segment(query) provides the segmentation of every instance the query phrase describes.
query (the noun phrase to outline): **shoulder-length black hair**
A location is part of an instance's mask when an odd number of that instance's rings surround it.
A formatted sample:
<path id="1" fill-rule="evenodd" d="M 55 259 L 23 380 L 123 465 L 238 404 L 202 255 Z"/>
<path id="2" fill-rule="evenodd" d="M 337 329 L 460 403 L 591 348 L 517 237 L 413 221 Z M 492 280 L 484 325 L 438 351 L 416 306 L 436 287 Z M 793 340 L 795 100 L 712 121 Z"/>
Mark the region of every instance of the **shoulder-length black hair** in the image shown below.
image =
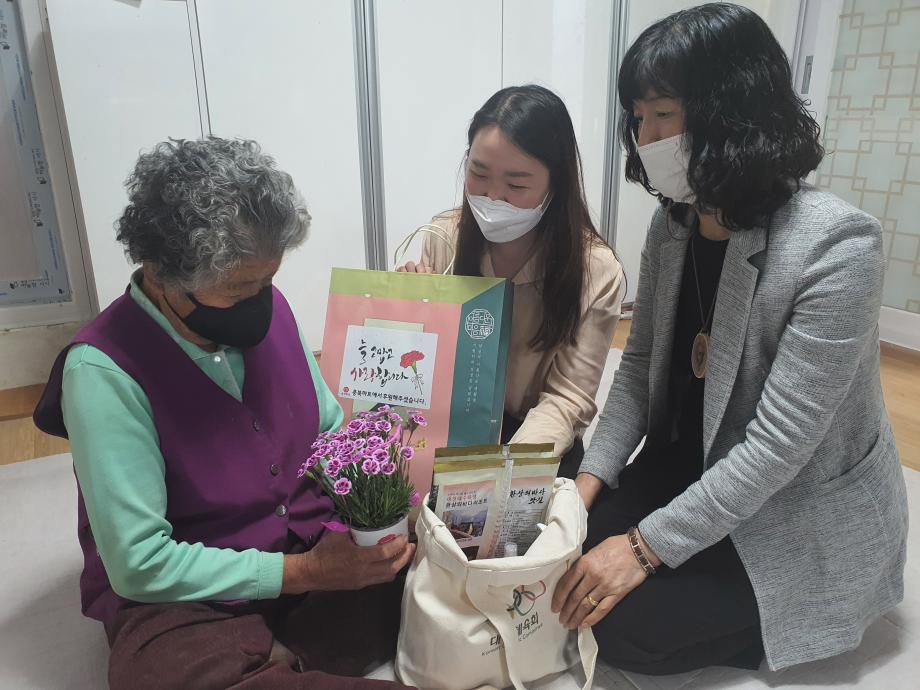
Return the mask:
<path id="1" fill-rule="evenodd" d="M 507 87 L 496 93 L 476 112 L 468 129 L 468 154 L 477 133 L 485 127 L 496 126 L 521 150 L 548 167 L 551 199 L 539 224 L 532 232 L 538 233 L 536 250 L 543 265 L 540 286 L 543 309 L 542 323 L 530 343 L 531 347 L 547 351 L 558 345 L 575 343 L 582 307 L 582 291 L 585 281 L 591 244 L 606 244 L 597 231 L 590 217 L 583 190 L 581 161 L 570 116 L 562 100 L 548 89 L 534 85 Z M 464 195 L 459 219 L 455 275 L 480 275 L 480 264 L 487 245 Z"/>
<path id="2" fill-rule="evenodd" d="M 688 178 L 701 211 L 718 214 L 720 222 L 731 230 L 748 229 L 762 223 L 789 200 L 803 178 L 816 168 L 825 154 L 819 140 L 819 126 L 807 111 L 805 102 L 794 92 L 788 58 L 764 21 L 753 11 L 733 4 L 711 3 L 678 12 L 647 28 L 627 51 L 619 72 L 618 85 L 619 99 L 623 108 L 621 138 L 627 155 L 626 176 L 666 202 L 652 187 L 637 152 L 638 123 L 633 114 L 634 102 L 652 92 L 682 101 L 685 115 L 685 130 L 691 145 Z M 677 219 L 685 216 L 686 206 L 675 203 L 671 211 Z"/>

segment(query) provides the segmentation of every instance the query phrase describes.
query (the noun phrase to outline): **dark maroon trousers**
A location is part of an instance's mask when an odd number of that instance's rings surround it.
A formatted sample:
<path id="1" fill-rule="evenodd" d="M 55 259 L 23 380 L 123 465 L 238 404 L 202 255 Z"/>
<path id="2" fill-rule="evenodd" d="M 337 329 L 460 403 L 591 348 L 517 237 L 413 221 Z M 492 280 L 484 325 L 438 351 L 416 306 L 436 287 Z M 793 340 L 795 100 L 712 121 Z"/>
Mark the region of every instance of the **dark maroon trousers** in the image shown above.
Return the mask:
<path id="1" fill-rule="evenodd" d="M 365 679 L 360 677 L 393 658 L 398 633 L 402 580 L 354 592 L 321 592 L 253 604 L 246 608 L 223 608 L 205 603 L 178 603 L 139 605 L 120 610 L 108 631 L 110 645 L 109 682 L 112 690 L 174 689 L 189 690 L 233 689 L 390 690 L 407 687 L 395 682 Z M 272 658 L 273 645 L 276 639 L 298 657 L 294 660 Z"/>

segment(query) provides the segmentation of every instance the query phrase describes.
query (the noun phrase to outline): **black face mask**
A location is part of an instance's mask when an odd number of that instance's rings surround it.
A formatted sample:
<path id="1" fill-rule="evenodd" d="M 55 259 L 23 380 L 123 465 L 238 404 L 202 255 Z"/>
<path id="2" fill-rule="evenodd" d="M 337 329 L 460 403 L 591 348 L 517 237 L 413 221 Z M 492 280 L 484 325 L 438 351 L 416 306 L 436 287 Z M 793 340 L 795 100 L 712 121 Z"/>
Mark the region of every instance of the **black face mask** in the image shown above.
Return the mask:
<path id="1" fill-rule="evenodd" d="M 266 337 L 272 318 L 273 295 L 271 286 L 267 286 L 251 297 L 225 308 L 214 307 L 202 304 L 192 293 L 187 293 L 187 297 L 196 305 L 195 309 L 185 317 L 179 317 L 188 328 L 197 334 L 215 343 L 241 348 L 253 347 L 258 344 Z"/>

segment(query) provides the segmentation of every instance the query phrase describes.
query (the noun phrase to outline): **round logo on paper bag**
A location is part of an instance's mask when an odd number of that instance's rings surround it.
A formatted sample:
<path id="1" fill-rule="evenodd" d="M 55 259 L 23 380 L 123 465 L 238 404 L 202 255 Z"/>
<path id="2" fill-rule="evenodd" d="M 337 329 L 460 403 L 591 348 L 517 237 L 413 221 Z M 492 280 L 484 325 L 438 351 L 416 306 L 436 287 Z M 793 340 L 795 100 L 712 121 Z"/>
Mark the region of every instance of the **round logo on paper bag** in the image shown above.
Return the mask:
<path id="1" fill-rule="evenodd" d="M 477 340 L 484 340 L 490 336 L 494 331 L 495 324 L 494 319 L 491 313 L 484 309 L 473 309 L 467 316 L 465 322 L 465 330 L 472 339 Z"/>

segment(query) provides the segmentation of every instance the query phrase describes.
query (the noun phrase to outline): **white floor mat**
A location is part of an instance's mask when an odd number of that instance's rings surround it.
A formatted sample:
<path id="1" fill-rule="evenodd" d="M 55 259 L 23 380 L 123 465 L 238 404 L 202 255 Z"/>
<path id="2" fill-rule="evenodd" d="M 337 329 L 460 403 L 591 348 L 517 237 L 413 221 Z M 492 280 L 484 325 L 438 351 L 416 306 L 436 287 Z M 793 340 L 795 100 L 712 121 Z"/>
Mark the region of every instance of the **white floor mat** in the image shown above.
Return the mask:
<path id="1" fill-rule="evenodd" d="M 82 559 L 76 535 L 76 490 L 69 454 L 0 467 L 0 596 L 5 605 L 0 610 L 0 690 L 96 690 L 106 688 L 107 647 L 101 625 L 80 614 L 78 582 Z M 708 688 L 745 689 L 781 687 L 819 689 L 825 688 L 910 689 L 920 687 L 920 550 L 920 538 L 914 530 L 910 540 L 904 604 L 868 629 L 861 648 L 836 658 L 775 673 L 764 671 L 755 673 L 718 668 L 674 676 L 655 678 L 623 673 L 605 666 L 599 667 L 594 687 L 603 690 L 684 690 Z M 920 473 L 905 469 L 913 525 L 920 525 Z M 575 690 L 581 687 L 576 675 L 563 674 L 532 686 L 541 690 Z M 621 353 L 612 349 L 599 394 L 601 408 Z M 377 670 L 372 677 L 393 679 L 391 665 Z"/>

